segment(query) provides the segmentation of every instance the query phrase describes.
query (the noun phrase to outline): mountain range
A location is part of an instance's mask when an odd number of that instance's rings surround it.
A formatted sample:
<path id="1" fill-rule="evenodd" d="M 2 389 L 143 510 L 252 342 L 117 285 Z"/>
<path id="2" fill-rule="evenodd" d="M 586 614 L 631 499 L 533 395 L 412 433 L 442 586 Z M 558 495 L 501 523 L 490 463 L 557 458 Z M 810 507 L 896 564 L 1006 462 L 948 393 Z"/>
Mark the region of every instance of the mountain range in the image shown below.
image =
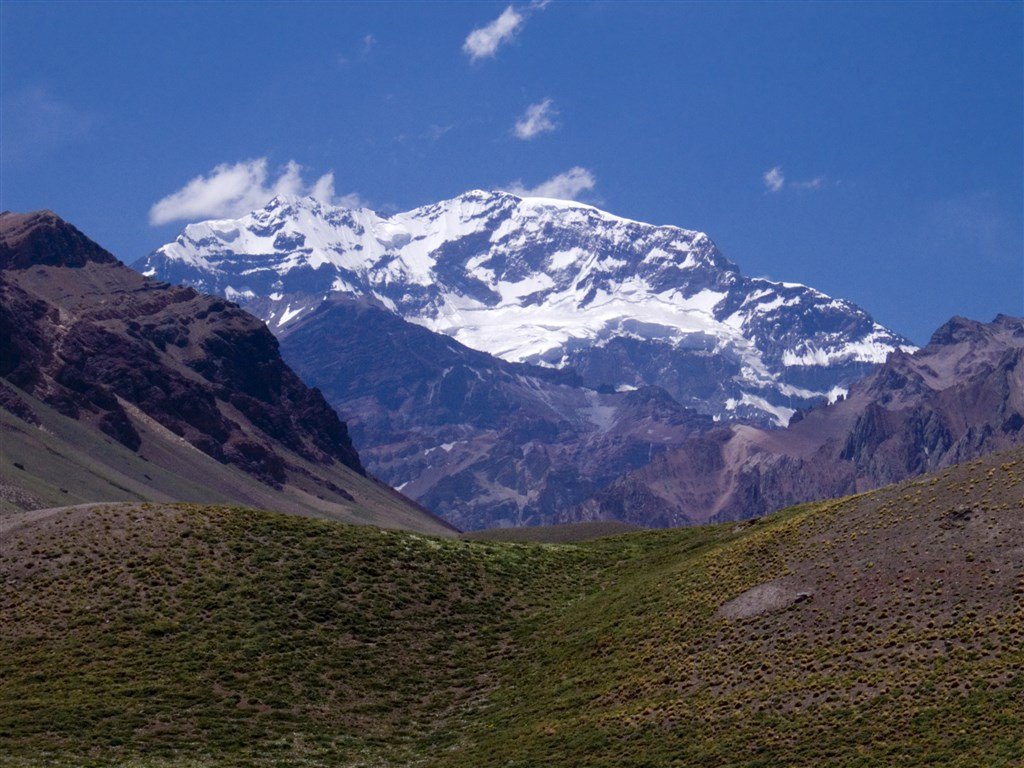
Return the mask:
<path id="1" fill-rule="evenodd" d="M 859 307 L 804 286 L 745 277 L 702 232 L 626 220 L 584 204 L 473 190 L 450 200 L 386 217 L 366 209 L 336 208 L 310 198 L 279 197 L 241 219 L 199 222 L 134 266 L 146 274 L 224 296 L 268 322 L 290 364 L 346 417 L 371 471 L 464 528 L 549 522 L 566 516 L 615 479 L 721 421 L 783 427 L 797 410 L 838 396 L 897 349 L 913 350 L 907 340 L 881 326 Z"/>
<path id="2" fill-rule="evenodd" d="M 3 214 L 0 229 L 1 354 L 0 416 L 10 440 L 0 490 L 5 507 L 24 508 L 101 500 L 226 501 L 444 533 L 459 529 L 613 520 L 641 526 L 672 526 L 752 517 L 798 502 L 864 491 L 1024 442 L 1024 320 L 1001 316 L 989 325 L 954 317 L 919 351 L 875 324 L 860 310 L 807 288 L 772 284 L 777 294 L 792 290 L 796 305 L 774 296 L 769 312 L 748 311 L 742 324 L 719 308 L 697 310 L 685 299 L 719 286 L 728 305 L 759 306 L 768 282 L 744 279 L 701 234 L 628 222 L 583 205 L 469 192 L 458 199 L 392 218 L 422 225 L 415 238 L 393 237 L 389 251 L 360 272 L 324 233 L 307 236 L 325 221 L 393 233 L 365 210 L 328 209 L 311 199 L 278 200 L 241 221 L 273 219 L 274 240 L 291 255 L 241 253 L 247 239 L 236 226 L 234 255 L 168 257 L 162 248 L 141 263 L 147 272 L 184 268 L 221 280 L 229 262 L 238 288 L 202 282 L 269 314 L 266 324 L 229 301 L 138 274 L 52 213 Z M 578 326 L 553 323 L 552 338 L 575 338 L 559 359 L 504 350 L 504 357 L 468 345 L 474 325 L 431 327 L 493 312 L 521 318 L 520 332 L 566 297 L 543 290 L 509 304 L 508 283 L 495 283 L 499 300 L 491 303 L 452 288 L 455 273 L 483 262 L 475 247 L 502 264 L 506 278 L 530 263 L 547 275 L 560 257 L 549 249 L 585 238 L 611 244 L 636 267 L 646 288 L 624 289 L 598 260 L 579 257 L 572 285 L 609 293 L 597 309 L 578 295 Z M 671 300 L 682 307 L 672 322 L 704 323 L 703 331 L 644 327 L 647 337 L 599 319 L 600 312 L 634 301 L 638 315 Z M 743 410 L 724 392 L 748 385 L 753 358 L 778 362 L 763 409 Z M 722 327 L 749 327 L 770 312 L 777 321 L 762 342 L 717 335 Z M 675 266 L 644 272 L 650 256 L 633 237 L 655 250 L 676 246 Z M 799 376 L 829 380 L 785 406 L 766 400 L 793 392 Z M 885 362 L 876 363 L 858 326 L 890 340 Z M 819 326 L 842 312 L 846 357 Z M 221 249 L 232 225 L 210 222 L 185 229 L 221 232 L 201 248 Z M 596 377 L 594 360 L 622 353 L 634 364 L 609 364 L 619 377 Z M 417 300 L 415 284 L 396 287 L 393 278 L 414 276 L 413 263 L 432 271 Z M 261 298 L 242 278 L 262 279 L 269 269 L 281 290 Z M 365 280 L 361 288 L 340 288 L 338 261 Z M 813 362 L 792 357 L 812 346 L 801 334 L 815 322 Z M 412 244 L 432 237 L 433 246 L 417 262 Z M 311 283 L 331 275 L 333 290 L 313 292 Z M 695 333 L 708 342 L 702 351 L 690 344 Z M 634 374 L 639 370 L 656 371 L 653 383 Z M 686 380 L 688 396 L 670 381 Z M 330 251 L 335 261 L 310 262 Z M 475 240 L 464 230 L 480 224 Z"/>
<path id="3" fill-rule="evenodd" d="M 767 430 L 743 424 L 711 431 L 653 459 L 649 465 L 623 476 L 568 515 L 567 519 L 612 519 L 666 526 L 725 521 L 765 514 L 796 503 L 866 491 L 1024 443 L 1024 319 L 1000 315 L 989 325 L 956 316 L 936 331 L 927 346 L 914 353 L 894 352 L 877 371 L 852 385 L 847 396 L 796 415 L 785 430 Z"/>
<path id="4" fill-rule="evenodd" d="M 55 214 L 45 211 L 30 214 L 0 213 L 0 402 L 4 460 L 0 472 L 0 498 L 5 508 L 25 509 L 104 500 L 168 500 L 236 503 L 443 534 L 452 530 L 431 514 L 367 474 L 342 421 L 317 390 L 307 387 L 281 359 L 277 340 L 260 321 L 228 301 L 140 276 Z"/>
<path id="5" fill-rule="evenodd" d="M 546 523 L 588 498 L 624 472 L 645 465 L 654 456 L 715 426 L 712 418 L 680 405 L 664 389 L 649 386 L 621 392 L 599 391 L 582 386 L 572 371 L 509 362 L 471 349 L 453 339 L 405 321 L 369 297 L 333 296 L 280 331 L 282 353 L 305 380 L 317 386 L 345 415 L 361 455 L 373 472 L 462 529 Z"/>
<path id="6" fill-rule="evenodd" d="M 133 266 L 146 274 L 235 300 L 279 332 L 334 294 L 371 297 L 402 318 L 505 360 L 575 370 L 586 385 L 615 387 L 661 386 L 682 404 L 719 418 L 748 418 L 784 426 L 794 408 L 808 405 L 856 378 L 910 342 L 875 322 L 862 308 L 799 284 L 747 277 L 701 232 L 628 220 L 580 203 L 475 190 L 442 202 L 387 216 L 369 210 L 333 207 L 311 198 L 279 197 L 240 219 L 207 221 L 187 226 L 180 236 Z"/>

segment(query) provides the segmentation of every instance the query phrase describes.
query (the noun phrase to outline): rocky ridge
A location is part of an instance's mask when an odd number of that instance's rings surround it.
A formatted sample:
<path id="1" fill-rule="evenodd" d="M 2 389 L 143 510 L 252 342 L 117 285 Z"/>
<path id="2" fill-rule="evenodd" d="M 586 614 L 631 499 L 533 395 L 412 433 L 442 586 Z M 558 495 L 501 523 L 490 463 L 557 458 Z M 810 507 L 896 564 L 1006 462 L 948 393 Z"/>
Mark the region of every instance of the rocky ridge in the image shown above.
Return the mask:
<path id="1" fill-rule="evenodd" d="M 40 420 L 33 403 L 40 403 L 64 417 L 91 426 L 132 453 L 146 453 L 146 434 L 158 431 L 279 491 L 301 487 L 311 503 L 355 504 L 352 487 L 371 483 L 343 423 L 318 390 L 307 388 L 280 356 L 278 341 L 261 322 L 225 299 L 200 294 L 194 288 L 173 286 L 139 275 L 51 212 L 23 214 L 0 213 L 0 367 L 4 409 L 27 424 Z M 393 493 L 396 506 L 410 503 Z"/>
<path id="2" fill-rule="evenodd" d="M 851 387 L 848 396 L 798 414 L 785 430 L 764 430 L 747 425 L 716 429 L 657 457 L 648 466 L 624 475 L 578 508 L 566 512 L 565 520 L 612 519 L 662 525 L 676 525 L 738 519 L 763 514 L 795 503 L 865 491 L 1024 443 L 1024 319 L 1001 315 L 987 324 L 959 317 L 953 318 L 936 331 L 928 345 L 915 353 L 895 352 L 876 372 Z"/>

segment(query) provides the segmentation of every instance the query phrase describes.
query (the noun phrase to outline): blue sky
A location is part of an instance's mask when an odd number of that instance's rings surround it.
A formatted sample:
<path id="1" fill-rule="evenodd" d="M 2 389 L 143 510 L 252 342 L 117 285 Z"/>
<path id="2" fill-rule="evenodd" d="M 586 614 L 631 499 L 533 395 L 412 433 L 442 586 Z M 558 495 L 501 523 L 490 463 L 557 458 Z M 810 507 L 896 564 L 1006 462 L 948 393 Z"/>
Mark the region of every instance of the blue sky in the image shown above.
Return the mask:
<path id="1" fill-rule="evenodd" d="M 574 196 L 620 215 L 706 231 L 745 273 L 802 282 L 860 303 L 880 321 L 920 342 L 953 313 L 989 320 L 998 312 L 1024 314 L 1022 102 L 1024 69 L 1021 3 L 468 3 L 27 3 L 6 1 L 1 5 L 0 206 L 10 210 L 53 208 L 129 263 L 175 236 L 186 221 L 166 219 L 223 211 L 228 191 L 238 205 L 277 189 L 317 189 L 384 210 L 402 210 L 477 188 L 537 189 Z M 209 181 L 172 196 L 200 175 Z"/>

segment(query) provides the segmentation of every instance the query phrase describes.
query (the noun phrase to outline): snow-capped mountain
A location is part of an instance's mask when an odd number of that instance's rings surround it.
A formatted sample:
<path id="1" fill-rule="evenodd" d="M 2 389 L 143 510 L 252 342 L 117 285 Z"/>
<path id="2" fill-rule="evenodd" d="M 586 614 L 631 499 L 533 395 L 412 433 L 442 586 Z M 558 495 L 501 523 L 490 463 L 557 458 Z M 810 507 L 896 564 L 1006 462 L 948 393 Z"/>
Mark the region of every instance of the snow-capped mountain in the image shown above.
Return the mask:
<path id="1" fill-rule="evenodd" d="M 235 220 L 208 221 L 187 226 L 180 236 L 135 265 L 146 274 L 225 296 L 244 305 L 278 333 L 336 293 L 374 298 L 404 319 L 511 362 L 574 368 L 587 386 L 624 389 L 652 384 L 666 388 L 681 403 L 718 418 L 746 418 L 784 425 L 795 409 L 838 393 L 897 348 L 912 349 L 906 340 L 878 324 L 859 307 L 802 285 L 747 277 L 721 254 L 706 234 L 673 226 L 656 226 L 621 218 L 581 203 L 473 190 L 450 200 L 388 216 L 368 210 L 331 207 L 311 198 L 275 198 L 266 207 Z"/>

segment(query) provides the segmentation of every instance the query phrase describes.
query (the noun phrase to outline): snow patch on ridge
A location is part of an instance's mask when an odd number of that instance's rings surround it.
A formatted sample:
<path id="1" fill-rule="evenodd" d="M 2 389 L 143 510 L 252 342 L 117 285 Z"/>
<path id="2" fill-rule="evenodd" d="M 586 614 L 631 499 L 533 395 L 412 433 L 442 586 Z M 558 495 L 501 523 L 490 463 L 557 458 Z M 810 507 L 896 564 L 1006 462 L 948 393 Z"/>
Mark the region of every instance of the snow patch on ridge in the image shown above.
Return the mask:
<path id="1" fill-rule="evenodd" d="M 290 303 L 275 324 L 279 327 L 283 326 L 296 317 L 303 311 L 302 306 L 292 311 Z"/>

